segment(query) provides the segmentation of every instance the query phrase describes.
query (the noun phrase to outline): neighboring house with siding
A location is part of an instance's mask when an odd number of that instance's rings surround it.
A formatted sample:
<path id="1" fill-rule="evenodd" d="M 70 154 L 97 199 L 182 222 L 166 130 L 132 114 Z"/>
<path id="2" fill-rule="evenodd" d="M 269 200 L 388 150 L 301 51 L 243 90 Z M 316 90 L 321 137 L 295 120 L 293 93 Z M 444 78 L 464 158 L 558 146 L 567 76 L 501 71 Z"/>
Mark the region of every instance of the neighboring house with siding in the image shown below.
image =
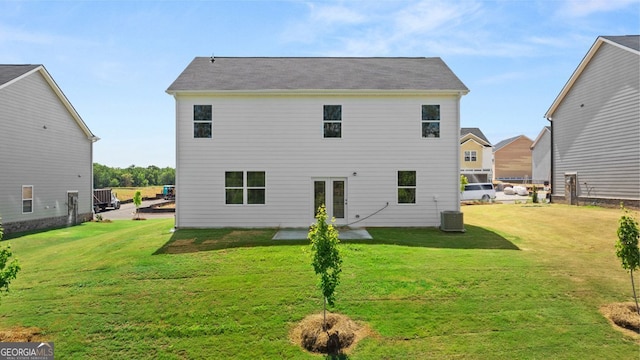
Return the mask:
<path id="1" fill-rule="evenodd" d="M 534 141 L 531 147 L 532 161 L 532 182 L 538 184 L 550 183 L 551 173 L 551 126 L 545 126 Z"/>
<path id="2" fill-rule="evenodd" d="M 0 177 L 0 216 L 5 233 L 72 225 L 92 219 L 92 146 L 97 140 L 60 89 L 43 65 L 0 65 Z"/>
<path id="3" fill-rule="evenodd" d="M 475 183 L 492 182 L 493 178 L 493 147 L 486 137 L 479 128 L 461 128 L 460 135 L 460 174 L 466 176 L 470 183 Z"/>
<path id="4" fill-rule="evenodd" d="M 215 58 L 196 57 L 166 91 L 176 100 L 176 228 L 234 227 L 308 227 L 314 220 L 315 210 L 322 203 L 326 203 L 328 214 L 340 225 L 367 226 L 438 226 L 441 211 L 459 211 L 459 161 L 460 100 L 469 90 L 440 58 Z"/>
<path id="5" fill-rule="evenodd" d="M 494 145 L 494 174 L 495 180 L 511 182 L 530 182 L 532 173 L 532 161 L 531 148 L 533 141 L 524 135 L 519 135 L 499 142 Z"/>
<path id="6" fill-rule="evenodd" d="M 620 201 L 638 206 L 640 199 L 640 35 L 625 36 L 602 36 L 598 37 L 545 114 L 552 127 L 552 201 L 574 204 L 582 202 L 618 205 Z"/>

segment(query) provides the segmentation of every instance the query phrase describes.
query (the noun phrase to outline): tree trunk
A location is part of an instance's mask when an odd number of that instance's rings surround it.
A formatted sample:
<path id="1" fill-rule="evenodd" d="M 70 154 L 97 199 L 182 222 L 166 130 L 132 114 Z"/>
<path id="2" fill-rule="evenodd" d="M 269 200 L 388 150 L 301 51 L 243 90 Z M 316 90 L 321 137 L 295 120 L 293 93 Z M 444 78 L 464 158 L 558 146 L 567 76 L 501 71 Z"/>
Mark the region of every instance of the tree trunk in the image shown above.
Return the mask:
<path id="1" fill-rule="evenodd" d="M 633 294 L 636 306 L 636 309 L 639 315 L 640 315 L 640 308 L 638 305 L 638 299 L 636 293 L 634 280 L 633 273 L 633 269 L 631 269 L 630 272 Z"/>
<path id="2" fill-rule="evenodd" d="M 323 306 L 323 330 L 326 331 L 327 329 L 326 312 L 326 297 L 323 297 L 324 301 Z"/>

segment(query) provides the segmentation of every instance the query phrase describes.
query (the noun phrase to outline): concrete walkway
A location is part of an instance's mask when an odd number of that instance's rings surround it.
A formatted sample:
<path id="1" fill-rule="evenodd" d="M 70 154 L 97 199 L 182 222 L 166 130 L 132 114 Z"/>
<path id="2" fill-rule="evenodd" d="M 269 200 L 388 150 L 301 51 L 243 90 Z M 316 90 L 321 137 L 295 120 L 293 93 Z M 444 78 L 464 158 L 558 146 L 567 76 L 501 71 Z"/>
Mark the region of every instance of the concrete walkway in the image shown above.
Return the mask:
<path id="1" fill-rule="evenodd" d="M 281 229 L 274 235 L 273 240 L 306 240 L 308 233 L 308 229 Z M 347 230 L 339 230 L 339 239 L 342 240 L 367 239 L 372 239 L 371 235 L 370 235 L 366 229 L 351 229 Z"/>

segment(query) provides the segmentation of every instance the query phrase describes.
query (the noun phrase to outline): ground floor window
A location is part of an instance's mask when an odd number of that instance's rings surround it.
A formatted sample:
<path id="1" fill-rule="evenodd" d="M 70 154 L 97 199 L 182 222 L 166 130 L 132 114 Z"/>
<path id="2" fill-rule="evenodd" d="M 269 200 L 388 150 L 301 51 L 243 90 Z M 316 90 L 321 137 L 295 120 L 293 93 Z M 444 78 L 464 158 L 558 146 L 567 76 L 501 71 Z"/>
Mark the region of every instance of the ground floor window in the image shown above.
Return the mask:
<path id="1" fill-rule="evenodd" d="M 22 213 L 32 213 L 33 211 L 33 186 L 31 185 L 23 185 L 22 188 Z"/>
<path id="2" fill-rule="evenodd" d="M 266 173 L 263 171 L 227 171 L 225 174 L 225 204 L 266 204 Z"/>
<path id="3" fill-rule="evenodd" d="M 397 193 L 397 200 L 399 204 L 416 204 L 416 171 L 408 171 L 398 171 L 397 176 L 397 186 L 398 184 Z"/>

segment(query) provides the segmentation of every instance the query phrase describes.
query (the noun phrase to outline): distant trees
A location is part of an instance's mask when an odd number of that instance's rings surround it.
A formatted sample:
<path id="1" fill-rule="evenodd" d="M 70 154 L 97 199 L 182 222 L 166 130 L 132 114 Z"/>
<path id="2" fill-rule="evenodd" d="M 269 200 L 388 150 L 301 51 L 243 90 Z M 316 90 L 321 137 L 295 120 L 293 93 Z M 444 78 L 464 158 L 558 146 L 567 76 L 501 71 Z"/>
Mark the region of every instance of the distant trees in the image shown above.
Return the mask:
<path id="1" fill-rule="evenodd" d="M 163 185 L 175 185 L 175 169 L 168 167 L 162 168 L 152 165 L 145 168 L 132 165 L 126 168 L 113 168 L 97 163 L 93 163 L 93 170 L 94 188 L 119 187 L 139 187 Z"/>

